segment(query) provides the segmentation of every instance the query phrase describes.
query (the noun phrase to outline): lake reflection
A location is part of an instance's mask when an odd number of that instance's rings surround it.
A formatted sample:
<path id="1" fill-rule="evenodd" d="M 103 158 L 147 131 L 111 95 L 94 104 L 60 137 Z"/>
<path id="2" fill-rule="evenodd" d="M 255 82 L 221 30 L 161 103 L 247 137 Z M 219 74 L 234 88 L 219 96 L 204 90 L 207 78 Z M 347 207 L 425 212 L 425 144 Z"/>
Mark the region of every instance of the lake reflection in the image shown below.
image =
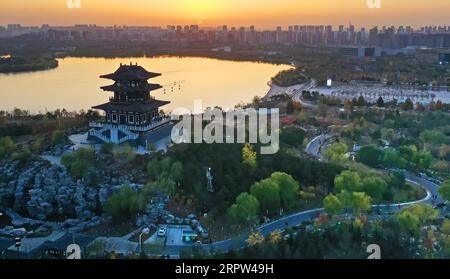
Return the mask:
<path id="1" fill-rule="evenodd" d="M 163 89 L 153 92 L 153 96 L 157 98 L 171 101 L 172 103 L 162 109 L 169 111 L 179 107 L 185 107 L 192 110 L 194 100 L 202 100 L 204 108 L 217 105 L 225 109 L 230 108 L 241 102 L 248 102 L 255 96 L 263 96 L 268 90 L 267 82 L 280 70 L 288 69 L 290 66 L 250 62 L 239 62 L 200 58 L 158 57 L 157 58 L 116 58 L 112 59 L 94 58 L 67 58 L 59 60 L 59 67 L 53 70 L 31 73 L 9 74 L 10 75 L 0 74 L 0 110 L 11 110 L 16 107 L 34 112 L 64 108 L 70 111 L 82 109 L 86 110 L 95 105 L 107 102 L 112 93 L 101 91 L 100 86 L 112 84 L 112 81 L 98 78 L 101 75 L 111 73 L 117 69 L 121 63 L 137 63 L 150 71 L 162 73 L 162 76 L 150 81 L 166 86 L 166 95 Z M 181 86 L 171 84 L 182 81 Z"/>

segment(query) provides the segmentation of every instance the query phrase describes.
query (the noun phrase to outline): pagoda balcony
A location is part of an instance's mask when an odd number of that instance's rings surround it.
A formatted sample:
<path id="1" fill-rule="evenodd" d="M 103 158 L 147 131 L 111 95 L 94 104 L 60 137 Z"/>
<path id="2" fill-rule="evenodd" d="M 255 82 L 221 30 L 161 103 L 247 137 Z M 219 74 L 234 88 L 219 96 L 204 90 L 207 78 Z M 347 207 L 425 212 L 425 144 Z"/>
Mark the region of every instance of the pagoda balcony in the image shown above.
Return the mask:
<path id="1" fill-rule="evenodd" d="M 107 122 L 99 122 L 93 121 L 89 123 L 90 128 L 111 129 L 116 129 L 124 131 L 137 132 L 146 132 L 171 122 L 171 117 L 169 116 L 161 116 L 163 117 L 158 117 L 158 120 L 153 121 L 149 124 L 119 124 Z"/>

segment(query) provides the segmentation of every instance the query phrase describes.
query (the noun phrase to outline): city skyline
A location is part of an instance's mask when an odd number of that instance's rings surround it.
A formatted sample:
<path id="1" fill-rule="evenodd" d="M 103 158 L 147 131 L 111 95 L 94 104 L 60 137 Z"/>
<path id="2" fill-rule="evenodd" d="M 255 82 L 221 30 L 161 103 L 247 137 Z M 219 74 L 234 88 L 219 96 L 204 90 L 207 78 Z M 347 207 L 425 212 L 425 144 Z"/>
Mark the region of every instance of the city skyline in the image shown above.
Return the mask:
<path id="1" fill-rule="evenodd" d="M 256 0 L 250 0 L 243 3 L 236 0 L 227 1 L 195 0 L 156 0 L 152 1 L 132 0 L 126 1 L 122 0 L 112 1 L 101 0 L 81 1 L 81 8 L 68 8 L 65 0 L 37 0 L 32 2 L 19 0 L 11 3 L 0 3 L 0 25 L 5 25 L 11 23 L 19 23 L 25 25 L 39 25 L 43 24 L 60 25 L 85 24 L 158 26 L 175 25 L 198 24 L 203 27 L 214 27 L 225 24 L 232 26 L 245 26 L 254 25 L 258 28 L 264 29 L 300 24 L 348 25 L 350 23 L 358 27 L 409 25 L 415 27 L 427 25 L 445 25 L 449 23 L 446 11 L 450 10 L 450 2 L 445 0 L 435 0 L 431 1 L 415 0 L 381 1 L 381 8 L 368 8 L 366 0 L 345 0 L 341 1 L 323 0 L 319 2 L 315 1 L 269 0 L 262 3 Z M 37 9 L 42 12 L 36 14 Z"/>

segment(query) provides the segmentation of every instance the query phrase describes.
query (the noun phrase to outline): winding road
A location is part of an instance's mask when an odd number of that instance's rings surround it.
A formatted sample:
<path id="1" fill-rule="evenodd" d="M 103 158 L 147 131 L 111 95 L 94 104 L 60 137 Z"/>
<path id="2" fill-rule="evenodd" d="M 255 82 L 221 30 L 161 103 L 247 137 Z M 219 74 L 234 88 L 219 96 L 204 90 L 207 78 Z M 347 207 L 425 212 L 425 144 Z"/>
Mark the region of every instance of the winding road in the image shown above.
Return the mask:
<path id="1" fill-rule="evenodd" d="M 373 209 L 378 211 L 379 214 L 383 214 L 394 213 L 409 205 L 418 204 L 433 204 L 433 197 L 438 197 L 434 201 L 436 205 L 444 201 L 438 194 L 439 185 L 427 180 L 414 175 L 405 173 L 405 177 L 408 182 L 418 185 L 425 189 L 427 193 L 426 197 L 420 200 L 407 202 L 398 204 L 384 205 L 374 205 Z M 319 208 L 298 212 L 293 214 L 276 220 L 270 223 L 264 224 L 254 230 L 259 232 L 265 237 L 274 231 L 279 230 L 283 231 L 288 227 L 292 227 L 306 221 L 312 221 L 325 211 L 323 208 Z M 226 252 L 232 249 L 239 249 L 246 246 L 246 241 L 250 235 L 249 233 L 245 233 L 238 237 L 213 243 L 198 245 L 205 251 L 219 251 Z M 305 151 L 310 155 L 320 159 L 320 152 L 321 146 L 332 136 L 325 134 L 314 138 L 307 146 Z M 164 252 L 167 255 L 179 255 L 182 250 L 191 249 L 193 246 L 167 246 Z"/>

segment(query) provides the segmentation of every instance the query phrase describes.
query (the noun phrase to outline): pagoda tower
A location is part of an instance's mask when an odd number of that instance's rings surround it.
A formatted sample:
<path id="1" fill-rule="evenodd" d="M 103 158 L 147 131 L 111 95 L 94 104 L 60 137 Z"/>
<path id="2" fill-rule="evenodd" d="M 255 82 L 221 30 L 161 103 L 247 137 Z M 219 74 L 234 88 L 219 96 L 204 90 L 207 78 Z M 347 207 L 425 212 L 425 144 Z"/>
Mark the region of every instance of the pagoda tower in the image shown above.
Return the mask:
<path id="1" fill-rule="evenodd" d="M 170 117 L 161 113 L 159 108 L 170 103 L 167 101 L 156 100 L 150 93 L 155 90 L 162 88 L 162 86 L 158 84 L 149 83 L 148 80 L 162 75 L 158 73 L 149 72 L 140 66 L 131 64 L 126 66 L 122 64 L 114 73 L 100 76 L 102 78 L 113 80 L 114 84 L 108 86 L 100 87 L 105 91 L 110 92 L 114 92 L 114 96 L 110 97 L 109 102 L 92 107 L 92 108 L 104 111 L 105 115 L 103 121 L 90 123 L 91 131 L 90 129 L 88 139 L 100 143 L 109 143 L 120 144 L 127 143 L 133 146 L 146 146 L 149 142 L 157 140 L 170 133 Z"/>

